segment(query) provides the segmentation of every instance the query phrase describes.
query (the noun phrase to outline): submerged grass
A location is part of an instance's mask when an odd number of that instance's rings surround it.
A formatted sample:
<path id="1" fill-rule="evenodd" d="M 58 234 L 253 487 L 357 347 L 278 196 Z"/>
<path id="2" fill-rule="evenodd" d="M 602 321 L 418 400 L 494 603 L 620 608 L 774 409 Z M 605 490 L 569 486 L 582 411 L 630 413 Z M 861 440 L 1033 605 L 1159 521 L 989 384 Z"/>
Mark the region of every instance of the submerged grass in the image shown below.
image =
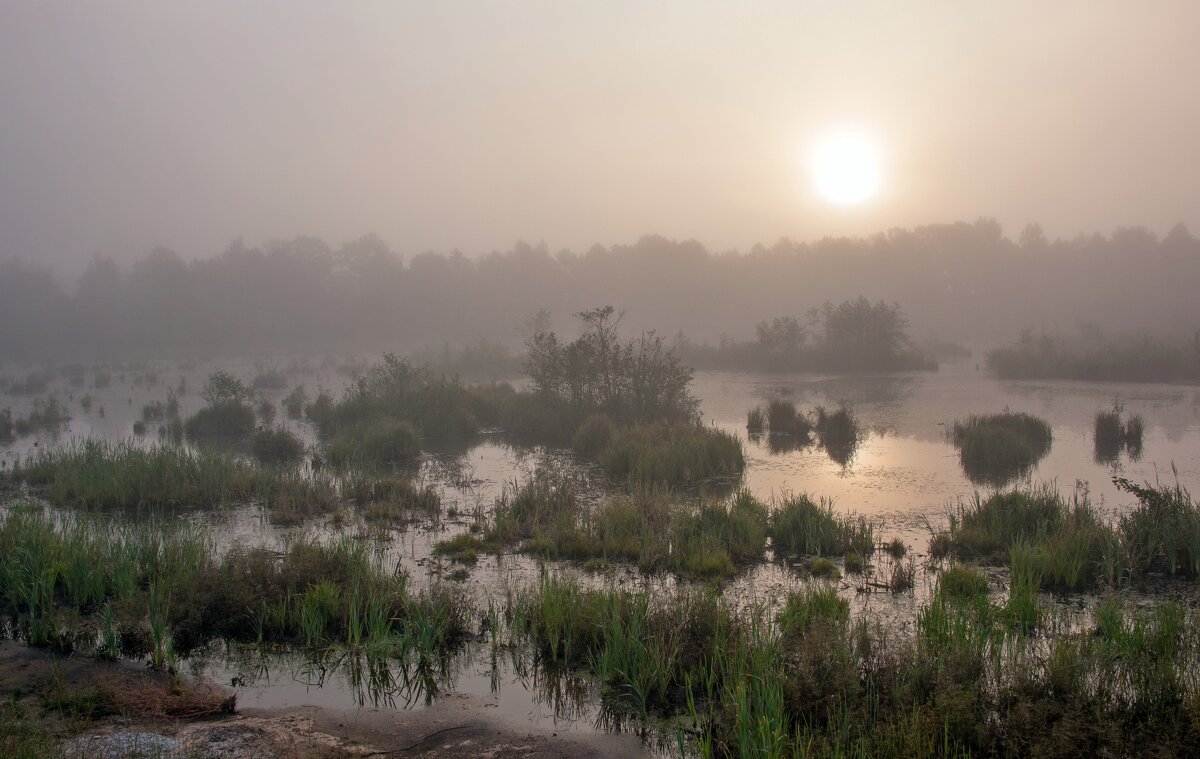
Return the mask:
<path id="1" fill-rule="evenodd" d="M 1123 449 L 1134 460 L 1140 458 L 1143 447 L 1144 422 L 1140 416 L 1132 415 L 1122 420 L 1123 404 L 1118 399 L 1111 410 L 1097 412 L 1094 423 L 1094 458 L 1099 463 L 1115 463 Z"/>
<path id="2" fill-rule="evenodd" d="M 1191 578 L 1200 577 L 1200 507 L 1185 488 L 1179 485 L 1167 486 L 1138 485 L 1124 478 L 1115 478 L 1114 482 L 1121 490 L 1136 497 L 1139 501 L 1135 508 L 1120 518 L 1117 531 L 1130 571 L 1137 573 L 1160 573 Z"/>
<path id="3" fill-rule="evenodd" d="M 843 404 L 833 411 L 828 411 L 822 407 L 816 408 L 816 420 L 814 425 L 823 447 L 836 462 L 845 465 L 853 457 L 860 439 L 860 433 L 857 420 L 849 407 Z"/>
<path id="4" fill-rule="evenodd" d="M 330 440 L 327 450 L 330 461 L 336 464 L 360 464 L 377 465 L 402 463 L 412 460 L 421 454 L 420 439 L 415 429 L 406 422 L 385 418 L 361 422 L 338 430 Z"/>
<path id="5" fill-rule="evenodd" d="M 862 558 L 875 550 L 874 527 L 865 518 L 837 513 L 830 501 L 815 502 L 807 496 L 790 497 L 775 505 L 764 503 L 744 489 L 724 498 L 681 499 L 656 488 L 638 487 L 591 504 L 582 496 L 577 479 L 543 470 L 523 483 L 512 486 L 498 499 L 480 545 L 496 551 L 513 544 L 524 552 L 549 558 L 632 562 L 645 572 L 663 570 L 697 578 L 719 579 L 735 575 L 740 568 L 764 558 L 769 539 L 779 559 L 798 555 L 835 556 L 850 554 L 856 556 L 861 570 Z"/>
<path id="6" fill-rule="evenodd" d="M 809 495 L 788 496 L 776 508 L 770 519 L 769 533 L 777 555 L 803 555 L 836 556 L 852 552 L 862 556 L 875 551 L 874 527 L 864 517 L 837 514 L 831 501 L 825 500 L 814 501 Z"/>
<path id="7" fill-rule="evenodd" d="M 264 468 L 215 451 L 202 450 L 194 452 L 174 446 L 161 445 L 144 448 L 132 444 L 87 440 L 60 448 L 44 450 L 16 463 L 6 476 L 8 480 L 28 484 L 55 505 L 117 511 L 211 508 L 253 502 L 262 503 L 277 520 L 290 522 L 328 512 L 341 502 L 334 479 L 326 476 L 306 476 L 295 470 Z"/>
<path id="8" fill-rule="evenodd" d="M 344 498 L 355 502 L 361 515 L 370 523 L 389 523 L 407 520 L 414 516 L 423 517 L 437 516 L 441 508 L 441 497 L 435 487 L 405 478 L 388 475 L 379 475 L 354 469 L 343 476 L 341 482 L 341 491 Z"/>
<path id="9" fill-rule="evenodd" d="M 33 407 L 28 416 L 14 419 L 9 414 L 4 422 L 0 422 L 0 439 L 9 439 L 14 430 L 18 436 L 24 436 L 39 432 L 58 434 L 71 419 L 67 405 L 60 401 L 54 393 L 47 396 L 36 398 L 33 402 Z"/>
<path id="10" fill-rule="evenodd" d="M 1052 440 L 1051 428 L 1045 421 L 1028 414 L 1005 411 L 999 414 L 973 415 L 964 420 L 955 420 L 949 434 L 954 444 L 960 451 L 960 458 L 964 471 L 973 482 L 982 484 L 1003 485 L 1019 475 L 1027 472 L 1050 451 Z"/>
<path id="11" fill-rule="evenodd" d="M 1200 578 L 1200 508 L 1183 487 L 1139 485 L 1117 477 L 1116 486 L 1138 498 L 1137 505 L 1113 524 L 1102 519 L 1083 492 L 1066 499 L 1050 487 L 1003 492 L 961 503 L 951 515 L 949 532 L 935 538 L 937 551 L 931 542 L 931 553 L 956 556 L 961 559 L 1013 565 L 1037 580 L 1040 589 L 1082 590 L 1134 580 L 1153 573 Z"/>
<path id="12" fill-rule="evenodd" d="M 1066 500 L 1054 488 L 1044 487 L 997 493 L 985 498 L 976 495 L 972 501 L 960 505 L 952 516 L 949 536 L 951 552 L 961 559 L 1010 564 L 1016 556 L 1037 581 L 1037 586 L 1050 589 L 1079 590 L 1094 587 L 1099 581 L 1114 582 L 1120 578 L 1125 563 L 1116 535 L 1110 526 L 1103 522 L 1083 494 L 1078 493 Z"/>
<path id="13" fill-rule="evenodd" d="M 520 484 L 510 487 L 496 503 L 491 519 L 483 533 L 481 545 L 495 551 L 512 544 L 524 552 L 544 557 L 578 560 L 630 561 L 646 572 L 663 570 L 701 578 L 723 578 L 736 574 L 738 567 L 760 559 L 765 551 L 769 508 L 744 490 L 726 498 L 705 497 L 697 503 L 675 498 L 660 489 L 641 487 L 609 497 L 598 503 L 588 502 L 581 494 L 578 481 L 568 475 L 543 472 Z"/>
<path id="14" fill-rule="evenodd" d="M 601 683 L 603 708 L 618 725 L 619 715 L 687 718 L 690 735 L 680 745 L 703 757 L 869 756 L 873 757 L 1070 756 L 1085 746 L 1098 755 L 1190 755 L 1199 748 L 1200 714 L 1190 707 L 1200 695 L 1194 678 L 1179 676 L 1200 664 L 1200 641 L 1191 612 L 1169 603 L 1147 612 L 1130 612 L 1113 600 L 1095 609 L 1096 630 L 1056 631 L 1048 638 L 1028 634 L 1044 619 L 1035 595 L 1015 589 L 1008 600 L 993 604 L 978 571 L 955 567 L 944 572 L 930 603 L 920 611 L 913 636 L 898 636 L 866 620 L 852 621 L 847 603 L 829 583 L 812 583 L 789 597 L 777 615 L 758 605 L 736 608 L 712 592 L 694 588 L 655 593 L 615 588 L 588 589 L 552 574 L 513 595 L 509 604 L 510 629 L 517 638 L 530 640 L 547 671 L 577 668 Z"/>
<path id="15" fill-rule="evenodd" d="M 767 424 L 772 435 L 790 435 L 797 438 L 807 438 L 811 429 L 811 425 L 806 417 L 798 411 L 794 403 L 786 399 L 775 399 L 768 404 L 766 412 Z"/>
<path id="16" fill-rule="evenodd" d="M 323 540 L 301 536 L 279 550 L 240 546 L 218 557 L 208 532 L 181 522 L 122 523 L 105 517 L 54 517 L 38 507 L 17 505 L 0 518 L 0 607 L 19 637 L 33 645 L 114 655 L 147 656 L 159 667 L 170 667 L 175 657 L 216 639 L 249 643 L 280 642 L 309 646 L 358 646 L 374 635 L 377 643 L 400 650 L 416 643 L 416 632 L 429 639 L 434 650 L 454 645 L 466 635 L 470 610 L 462 598 L 435 589 L 416 593 L 409 589 L 407 576 L 388 567 L 366 544 L 348 537 Z"/>
<path id="17" fill-rule="evenodd" d="M 613 478 L 638 483 L 676 486 L 716 479 L 738 478 L 746 466 L 740 441 L 736 436 L 715 428 L 689 424 L 681 425 L 636 425 L 620 430 L 598 457 L 604 469 Z"/>
<path id="18" fill-rule="evenodd" d="M 765 431 L 766 427 L 766 415 L 761 407 L 756 406 L 747 412 L 747 423 L 746 428 L 748 433 L 752 435 L 758 435 Z"/>

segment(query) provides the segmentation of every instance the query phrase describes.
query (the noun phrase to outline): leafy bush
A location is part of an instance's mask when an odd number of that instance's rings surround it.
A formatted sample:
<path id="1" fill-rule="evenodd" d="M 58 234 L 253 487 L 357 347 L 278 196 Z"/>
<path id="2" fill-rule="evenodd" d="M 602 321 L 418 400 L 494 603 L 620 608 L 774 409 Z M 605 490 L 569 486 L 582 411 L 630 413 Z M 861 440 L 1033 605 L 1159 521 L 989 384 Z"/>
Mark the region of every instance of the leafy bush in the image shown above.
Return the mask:
<path id="1" fill-rule="evenodd" d="M 201 440 L 249 435 L 254 429 L 255 415 L 253 408 L 248 404 L 254 394 L 242 381 L 225 371 L 219 371 L 210 375 L 201 393 L 208 406 L 187 419 L 183 426 L 188 439 Z"/>
<path id="2" fill-rule="evenodd" d="M 374 366 L 347 389 L 343 399 L 335 403 L 323 392 L 309 408 L 309 416 L 320 428 L 324 435 L 332 437 L 344 430 L 382 419 L 405 422 L 429 438 L 463 438 L 476 432 L 479 424 L 476 414 L 477 404 L 469 391 L 456 379 L 433 374 L 428 369 L 414 367 L 405 360 L 393 354 L 386 354 L 382 362 Z"/>
<path id="3" fill-rule="evenodd" d="M 674 351 L 667 348 L 662 338 L 651 332 L 627 342 L 621 341 L 618 334 L 619 317 L 610 305 L 576 314 L 584 324 L 584 332 L 575 341 L 563 344 L 553 332 L 538 331 L 529 341 L 525 368 L 533 383 L 533 393 L 546 409 L 558 416 L 560 428 L 573 430 L 582 420 L 595 413 L 605 414 L 619 424 L 655 422 L 685 423 L 697 420 L 699 403 L 691 394 L 692 370 L 682 365 Z"/>
<path id="4" fill-rule="evenodd" d="M 189 439 L 198 441 L 229 437 L 240 437 L 248 435 L 255 429 L 255 415 L 253 409 L 244 404 L 232 404 L 226 403 L 202 409 L 187 419 L 184 425 L 184 432 Z"/>
<path id="5" fill-rule="evenodd" d="M 220 370 L 210 375 L 206 382 L 202 391 L 201 396 L 209 406 L 244 404 L 249 402 L 253 394 L 251 389 L 245 385 L 242 381 L 226 371 Z"/>
<path id="6" fill-rule="evenodd" d="M 914 346 L 907 332 L 908 323 L 898 304 L 874 303 L 861 296 L 838 304 L 827 302 L 822 308 L 810 310 L 804 320 L 791 316 L 779 317 L 756 324 L 756 340 L 747 342 L 724 341 L 718 346 L 687 344 L 682 347 L 691 365 L 737 370 L 782 371 L 880 371 L 937 370 L 937 363 Z"/>

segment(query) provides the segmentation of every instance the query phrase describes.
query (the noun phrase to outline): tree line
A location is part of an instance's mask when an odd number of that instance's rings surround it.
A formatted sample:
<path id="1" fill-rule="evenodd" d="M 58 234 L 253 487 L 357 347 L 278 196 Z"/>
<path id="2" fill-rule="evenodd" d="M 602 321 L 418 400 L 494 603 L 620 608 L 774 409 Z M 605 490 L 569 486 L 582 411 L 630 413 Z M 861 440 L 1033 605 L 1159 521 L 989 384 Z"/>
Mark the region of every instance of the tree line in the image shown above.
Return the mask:
<path id="1" fill-rule="evenodd" d="M 339 246 L 304 237 L 252 246 L 238 241 L 216 257 L 189 259 L 162 247 L 127 264 L 96 256 L 77 279 L 69 280 L 42 264 L 11 257 L 0 264 L 0 355 L 9 358 L 204 356 L 300 352 L 417 351 L 486 340 L 518 348 L 532 333 L 529 315 L 544 309 L 553 328 L 575 328 L 571 315 L 592 303 L 611 303 L 625 313 L 625 329 L 683 332 L 694 341 L 758 341 L 755 325 L 768 320 L 766 342 L 794 340 L 800 323 L 770 321 L 782 315 L 799 316 L 815 305 L 856 299 L 903 304 L 913 338 L 995 343 L 1011 341 L 1023 327 L 1060 333 L 1087 319 L 1110 331 L 1193 334 L 1200 319 L 1193 283 L 1200 280 L 1200 243 L 1182 225 L 1161 238 L 1139 227 L 1065 240 L 1050 240 L 1032 224 L 1012 240 L 995 221 L 986 220 L 898 229 L 863 238 L 830 238 L 809 242 L 784 241 L 743 252 L 713 252 L 696 242 L 645 236 L 634 243 L 575 252 L 519 243 L 509 250 L 471 258 L 458 252 L 400 256 L 377 238 L 367 237 Z"/>

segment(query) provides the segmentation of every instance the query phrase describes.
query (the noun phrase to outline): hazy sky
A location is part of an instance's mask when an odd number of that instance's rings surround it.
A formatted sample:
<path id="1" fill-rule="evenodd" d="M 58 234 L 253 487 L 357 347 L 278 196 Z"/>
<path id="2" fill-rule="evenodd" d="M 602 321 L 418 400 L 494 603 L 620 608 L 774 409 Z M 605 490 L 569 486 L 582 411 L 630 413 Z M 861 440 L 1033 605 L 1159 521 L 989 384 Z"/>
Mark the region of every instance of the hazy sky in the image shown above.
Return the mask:
<path id="1" fill-rule="evenodd" d="M 98 250 L 125 259 L 163 243 L 190 257 L 216 254 L 239 235 L 251 242 L 303 232 L 339 242 L 373 231 L 401 253 L 458 248 L 470 254 L 506 248 L 519 238 L 572 248 L 629 241 L 646 232 L 697 239 L 715 249 L 938 222 L 994 215 L 1012 236 L 1028 221 L 1039 221 L 1054 236 L 1141 223 L 1163 232 L 1178 220 L 1200 230 L 1200 2 L 696 2 L 211 2 L 39 2 L 0 0 L 0 258 L 16 255 L 76 266 Z M 882 191 L 872 200 L 849 209 L 831 205 L 815 195 L 804 167 L 807 147 L 819 134 L 850 127 L 875 135 L 883 158 Z"/>

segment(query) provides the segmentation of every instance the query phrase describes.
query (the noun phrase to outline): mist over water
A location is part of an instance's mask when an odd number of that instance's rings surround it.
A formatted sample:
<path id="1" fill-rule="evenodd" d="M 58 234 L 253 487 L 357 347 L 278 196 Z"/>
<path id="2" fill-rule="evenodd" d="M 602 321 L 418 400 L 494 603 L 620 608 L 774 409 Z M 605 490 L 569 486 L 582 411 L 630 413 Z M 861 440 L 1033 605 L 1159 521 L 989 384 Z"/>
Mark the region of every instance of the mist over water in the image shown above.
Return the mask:
<path id="1" fill-rule="evenodd" d="M 1161 239 L 1144 228 L 1121 229 L 1111 235 L 1049 241 L 1038 228 L 1026 228 L 1014 241 L 991 219 L 975 222 L 897 229 L 871 237 L 780 243 L 739 253 L 715 253 L 696 242 L 646 236 L 631 244 L 576 252 L 522 244 L 478 259 L 432 253 L 403 258 L 372 236 L 334 248 L 318 239 L 302 238 L 253 246 L 238 242 L 216 257 L 190 260 L 163 248 L 127 265 L 98 256 L 74 279 L 41 262 L 14 260 L 0 264 L 0 350 L 7 359 L 93 359 L 302 354 L 437 350 L 487 342 L 519 351 L 541 310 L 546 327 L 570 334 L 577 328 L 573 313 L 609 304 L 623 312 L 626 331 L 652 330 L 696 343 L 751 339 L 760 320 L 803 315 L 825 304 L 860 297 L 899 304 L 912 338 L 919 346 L 947 340 L 983 348 L 1015 341 L 1022 329 L 1064 337 L 1094 347 L 1109 337 L 1191 342 L 1200 319 L 1193 283 L 1200 281 L 1200 242 L 1181 225 Z"/>
<path id="2" fill-rule="evenodd" d="M 1188 0 L 959 3 L 684 2 L 331 3 L 326 0 L 0 4 L 0 756 L 61 759 L 145 740 L 200 756 L 463 754 L 500 757 L 987 757 L 1200 755 L 1200 251 L 1199 4 Z"/>

